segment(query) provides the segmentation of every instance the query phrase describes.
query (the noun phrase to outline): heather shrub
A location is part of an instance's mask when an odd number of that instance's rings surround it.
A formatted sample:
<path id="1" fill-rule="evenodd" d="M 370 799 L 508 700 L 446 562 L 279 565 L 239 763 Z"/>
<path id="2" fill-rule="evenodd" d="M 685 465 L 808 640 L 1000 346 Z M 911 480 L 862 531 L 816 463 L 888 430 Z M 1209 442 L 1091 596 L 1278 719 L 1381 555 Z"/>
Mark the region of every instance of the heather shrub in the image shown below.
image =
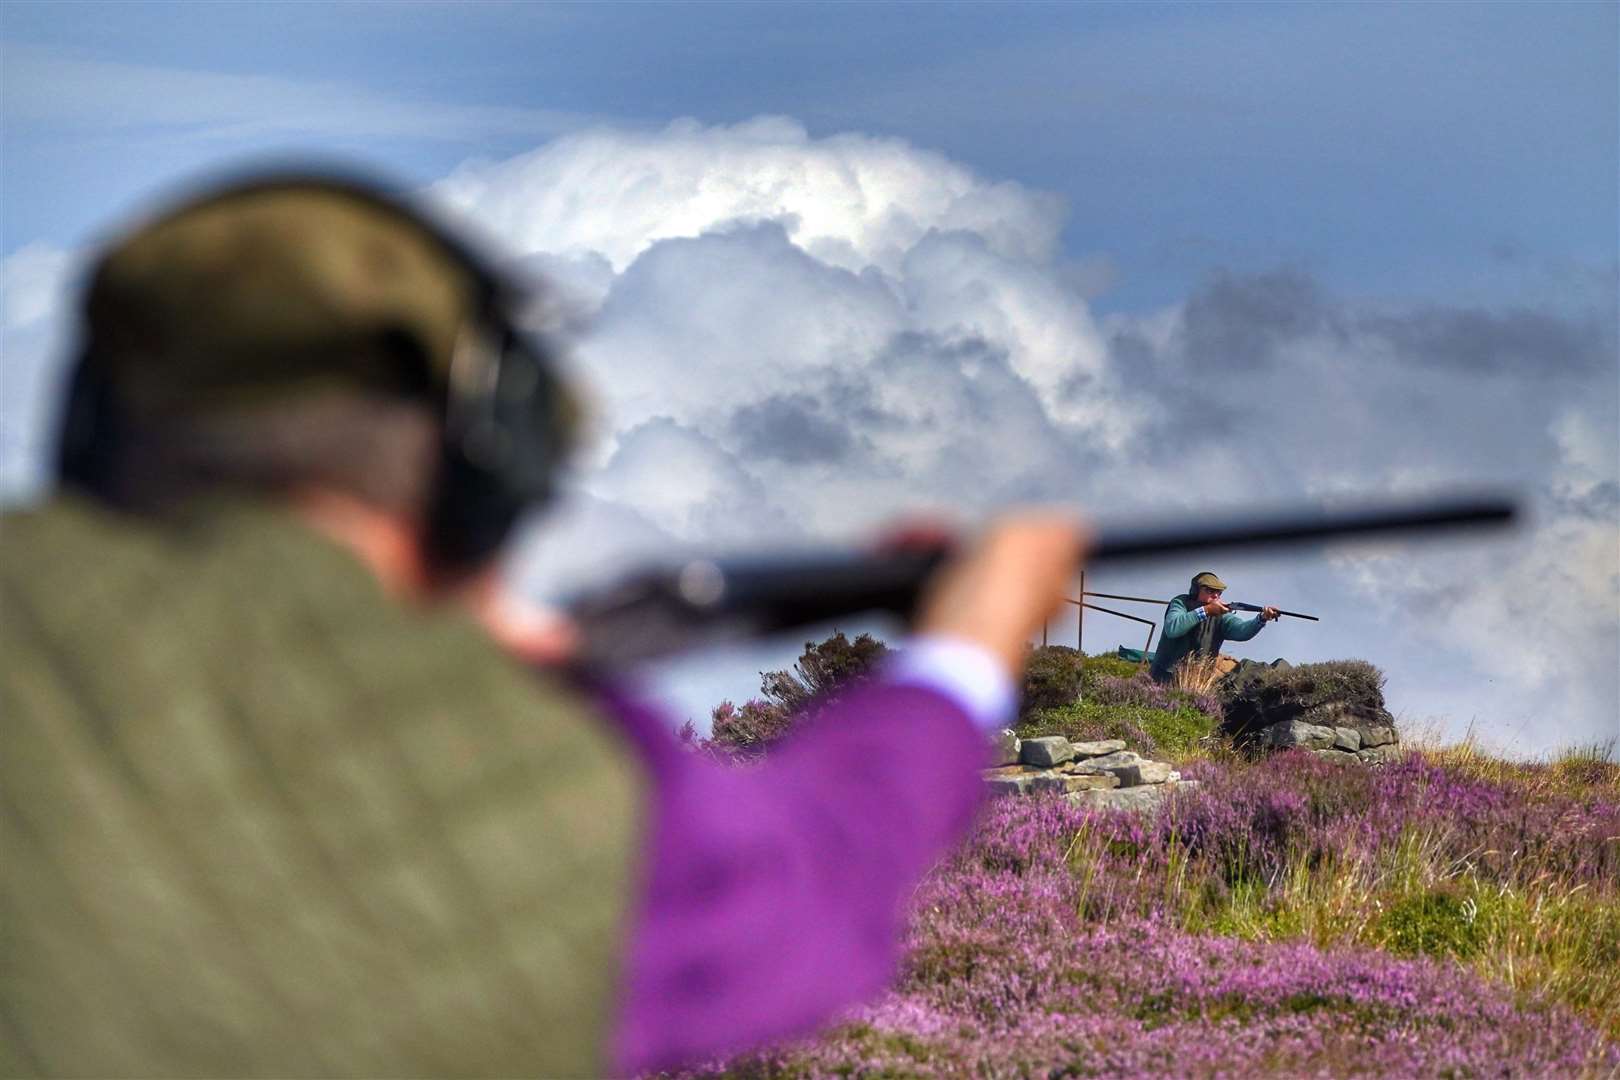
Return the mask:
<path id="1" fill-rule="evenodd" d="M 1249 665 L 1245 670 L 1256 688 L 1276 700 L 1308 707 L 1336 702 L 1348 703 L 1373 709 L 1383 708 L 1384 676 L 1372 665 L 1362 660 L 1341 660 L 1290 666 Z"/>
<path id="2" fill-rule="evenodd" d="M 1087 809 L 1051 795 L 992 801 L 966 842 L 937 867 L 913 894 L 901 972 L 891 992 L 818 1038 L 718 1064 L 696 1075 L 741 1077 L 1104 1076 L 1620 1076 L 1620 851 L 1620 767 L 1604 747 L 1537 764 L 1501 761 L 1468 746 L 1417 751 L 1379 769 L 1343 765 L 1300 750 L 1255 760 L 1218 748 L 1222 702 L 1155 685 L 1128 663 L 1051 646 L 1032 652 L 1025 697 L 1056 702 L 1025 708 L 1018 734 L 1124 739 L 1133 750 L 1173 758 L 1198 783 L 1149 816 Z M 1303 711 L 1326 702 L 1382 705 L 1381 678 L 1369 664 L 1342 662 L 1260 674 L 1266 693 Z"/>
<path id="3" fill-rule="evenodd" d="M 1100 686 L 1108 682 L 1132 679 L 1140 675 L 1145 679 L 1145 670 L 1139 664 L 1124 660 L 1111 653 L 1089 656 L 1067 646 L 1049 645 L 1031 649 L 1027 658 L 1023 677 L 1021 713 L 1057 707 L 1069 704 L 1083 697 L 1089 699 Z"/>
<path id="4" fill-rule="evenodd" d="M 1273 723 L 1295 719 L 1316 709 L 1323 715 L 1342 714 L 1391 722 L 1382 693 L 1385 677 L 1372 665 L 1356 659 L 1292 666 L 1280 663 L 1275 666 L 1246 662 L 1215 686 L 1223 710 L 1223 729 L 1240 740 Z"/>
<path id="5" fill-rule="evenodd" d="M 1154 683 L 1140 666 L 1112 655 L 1086 656 L 1066 646 L 1048 646 L 1032 650 L 1025 668 L 1021 715 L 1015 730 L 1023 737 L 1060 734 L 1075 740 L 1122 739 L 1137 753 L 1184 755 L 1211 738 L 1221 716 L 1219 700 L 1212 695 L 1192 695 Z"/>
<path id="6" fill-rule="evenodd" d="M 759 699 L 751 699 L 739 708 L 728 700 L 712 709 L 710 737 L 700 745 L 704 749 L 741 758 L 752 758 L 761 755 L 793 729 L 796 719 L 787 709 Z"/>
<path id="7" fill-rule="evenodd" d="M 1113 738 L 1125 739 L 1134 748 L 1145 748 L 1146 732 L 1128 714 L 1128 709 L 1082 702 L 1071 702 L 1061 706 L 1027 711 L 1015 726 L 1014 731 L 1021 738 L 1034 738 L 1051 735 L 1062 735 L 1074 741 L 1089 741 Z"/>
<path id="8" fill-rule="evenodd" d="M 1556 783 L 1610 789 L 1615 795 L 1620 795 L 1620 763 L 1616 759 L 1617 740 L 1611 739 L 1604 743 L 1573 748 L 1560 755 L 1550 763 L 1548 770 Z"/>
<path id="9" fill-rule="evenodd" d="M 1530 802 L 1566 799 L 1579 792 L 1588 801 L 1620 802 L 1620 764 L 1615 761 L 1613 743 L 1579 748 L 1564 752 L 1549 762 L 1523 762 L 1506 760 L 1489 754 L 1470 738 L 1456 744 L 1422 747 L 1422 757 L 1431 765 L 1459 777 L 1485 782 Z"/>
<path id="10" fill-rule="evenodd" d="M 1191 693 L 1157 682 L 1144 670 L 1123 678 L 1109 675 L 1099 676 L 1085 688 L 1085 700 L 1098 705 L 1139 706 L 1171 711 L 1187 708 L 1197 709 L 1218 722 L 1222 717 L 1222 708 L 1218 697 L 1214 693 L 1200 694 Z"/>
<path id="11" fill-rule="evenodd" d="M 818 713 L 818 704 L 832 700 L 838 691 L 855 685 L 866 679 L 887 651 L 885 644 L 865 632 L 852 640 L 839 631 L 821 642 L 808 642 L 792 670 L 761 672 L 761 696 L 738 707 L 727 700 L 711 711 L 711 731 L 708 739 L 699 739 L 690 724 L 678 733 L 685 744 L 720 758 L 747 761 L 756 760 Z"/>
<path id="12" fill-rule="evenodd" d="M 814 698 L 832 696 L 836 690 L 863 681 L 888 650 L 885 643 L 864 632 L 851 641 L 842 632 L 836 631 L 820 643 L 807 642 L 792 671 L 782 670 L 762 673 L 761 692 L 767 702 L 789 713 L 802 708 Z"/>
<path id="13" fill-rule="evenodd" d="M 1383 690 L 1384 676 L 1372 665 L 1358 659 L 1296 665 L 1243 664 L 1219 685 L 1218 692 L 1224 703 L 1229 704 L 1241 699 L 1254 700 L 1269 707 L 1290 706 L 1296 711 L 1334 703 L 1341 703 L 1372 712 L 1384 708 Z"/>
<path id="14" fill-rule="evenodd" d="M 1045 646 L 1031 650 L 1026 661 L 1023 677 L 1021 712 L 1059 707 L 1075 701 L 1081 693 L 1084 655 L 1076 650 L 1063 646 Z"/>
<path id="15" fill-rule="evenodd" d="M 1422 753 L 1378 769 L 1345 767 L 1305 752 L 1293 752 L 1258 761 L 1199 761 L 1188 768 L 1204 784 L 1160 818 L 1160 829 L 1176 829 L 1185 843 L 1204 837 L 1249 835 L 1252 848 L 1260 837 L 1287 832 L 1295 842 L 1293 850 L 1267 849 L 1271 859 L 1301 859 L 1307 866 L 1333 857 L 1389 857 L 1413 835 L 1421 839 L 1424 860 L 1466 868 L 1488 882 L 1520 886 L 1546 877 L 1611 893 L 1620 892 L 1620 802 L 1577 788 L 1528 794 L 1512 786 L 1472 776 L 1431 763 Z M 1275 800 L 1262 812 L 1260 803 L 1289 794 L 1287 813 Z"/>
<path id="16" fill-rule="evenodd" d="M 1502 765 L 1494 778 L 1442 766 L 1420 754 L 1381 769 L 1343 767 L 1302 752 L 1257 762 L 1237 757 L 1194 765 L 1202 782 L 1153 818 L 1083 809 L 1056 796 L 997 800 L 987 806 L 970 839 L 931 874 L 913 896 L 905 956 L 893 991 L 816 1039 L 751 1055 L 698 1074 L 735 1077 L 906 1076 L 1611 1076 L 1620 1065 L 1620 880 L 1601 852 L 1620 842 L 1620 800 L 1569 781 L 1554 785 L 1547 766 Z M 1536 779 L 1509 782 L 1511 771 Z"/>

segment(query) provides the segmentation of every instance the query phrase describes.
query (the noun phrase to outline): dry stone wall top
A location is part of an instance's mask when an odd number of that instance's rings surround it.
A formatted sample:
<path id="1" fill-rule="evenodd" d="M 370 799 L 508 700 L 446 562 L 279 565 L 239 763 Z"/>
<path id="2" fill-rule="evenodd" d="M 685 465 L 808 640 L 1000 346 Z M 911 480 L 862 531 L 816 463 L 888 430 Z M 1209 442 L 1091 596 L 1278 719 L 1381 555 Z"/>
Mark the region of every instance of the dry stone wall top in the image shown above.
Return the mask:
<path id="1" fill-rule="evenodd" d="M 1171 792 L 1196 786 L 1196 781 L 1183 781 L 1168 763 L 1145 759 L 1128 749 L 1121 739 L 1074 743 L 1060 735 L 1020 740 L 1012 730 L 1002 730 L 991 740 L 996 766 L 983 771 L 984 780 L 992 794 L 1012 796 L 1058 794 L 1074 802 L 1094 808 L 1142 811 L 1154 809 Z"/>
<path id="2" fill-rule="evenodd" d="M 1334 760 L 1376 765 L 1399 759 L 1401 751 L 1395 725 L 1382 696 L 1382 678 L 1374 667 L 1358 660 L 1291 666 L 1279 660 L 1271 665 L 1245 662 L 1225 679 L 1219 689 L 1224 713 L 1223 730 L 1240 745 L 1263 751 L 1304 749 Z"/>

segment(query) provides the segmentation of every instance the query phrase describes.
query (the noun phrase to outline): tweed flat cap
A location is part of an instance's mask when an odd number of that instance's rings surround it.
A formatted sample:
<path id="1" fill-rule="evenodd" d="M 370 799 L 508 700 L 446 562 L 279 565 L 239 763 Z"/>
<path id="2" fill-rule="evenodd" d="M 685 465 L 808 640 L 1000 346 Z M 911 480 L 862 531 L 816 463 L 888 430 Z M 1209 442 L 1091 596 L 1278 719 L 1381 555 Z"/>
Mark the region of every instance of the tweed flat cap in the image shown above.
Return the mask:
<path id="1" fill-rule="evenodd" d="M 97 366 L 118 384 L 134 407 L 158 411 L 254 401 L 315 383 L 347 382 L 389 387 L 408 377 L 446 383 L 456 342 L 478 296 L 476 277 L 430 227 L 400 209 L 339 185 L 294 182 L 240 187 L 201 198 L 145 225 L 111 248 L 94 271 L 86 305 L 91 354 Z M 414 372 L 403 371 L 402 350 L 420 357 Z"/>

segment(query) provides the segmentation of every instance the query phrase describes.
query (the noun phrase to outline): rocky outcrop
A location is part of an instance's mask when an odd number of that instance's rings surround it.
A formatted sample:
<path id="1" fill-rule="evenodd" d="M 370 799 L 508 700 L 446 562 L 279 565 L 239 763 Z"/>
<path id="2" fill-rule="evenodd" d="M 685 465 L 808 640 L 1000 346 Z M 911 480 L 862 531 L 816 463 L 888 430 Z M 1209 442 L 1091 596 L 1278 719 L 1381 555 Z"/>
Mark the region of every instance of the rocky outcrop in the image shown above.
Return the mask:
<path id="1" fill-rule="evenodd" d="M 1292 666 L 1281 660 L 1268 665 L 1246 661 L 1220 683 L 1217 690 L 1224 710 L 1223 730 L 1239 745 L 1258 752 L 1304 749 L 1333 760 L 1377 765 L 1400 759 L 1399 737 L 1382 695 L 1382 678 L 1374 667 L 1359 660 Z"/>
<path id="2" fill-rule="evenodd" d="M 1171 792 L 1196 786 L 1196 781 L 1183 781 L 1168 763 L 1146 759 L 1126 749 L 1121 739 L 1074 743 L 1059 735 L 1020 740 L 1011 730 L 1003 730 L 992 741 L 996 766 L 983 771 L 984 780 L 993 795 L 1026 795 L 1057 794 L 1090 808 L 1141 811 L 1155 809 Z M 1017 765 L 1002 760 L 1014 753 Z"/>

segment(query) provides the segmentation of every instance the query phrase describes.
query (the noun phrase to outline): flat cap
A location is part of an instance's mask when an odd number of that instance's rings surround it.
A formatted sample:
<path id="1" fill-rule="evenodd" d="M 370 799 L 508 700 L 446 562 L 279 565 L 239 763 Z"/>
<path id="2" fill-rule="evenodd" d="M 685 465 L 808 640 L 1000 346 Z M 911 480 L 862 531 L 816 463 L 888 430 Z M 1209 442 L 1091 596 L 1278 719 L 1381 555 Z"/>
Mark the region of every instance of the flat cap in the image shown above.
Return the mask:
<path id="1" fill-rule="evenodd" d="M 384 199 L 340 184 L 310 181 L 243 185 L 197 199 L 137 229 L 110 249 L 94 270 L 86 302 L 90 359 L 143 411 L 184 410 L 254 402 L 318 384 L 351 383 L 387 388 L 424 381 L 445 384 L 457 337 L 479 299 L 479 278 L 430 225 Z"/>
<path id="2" fill-rule="evenodd" d="M 1225 592 L 1227 585 L 1212 572 L 1204 571 L 1196 575 L 1191 581 L 1192 589 L 1196 591 L 1198 587 L 1205 587 L 1217 591 Z"/>

